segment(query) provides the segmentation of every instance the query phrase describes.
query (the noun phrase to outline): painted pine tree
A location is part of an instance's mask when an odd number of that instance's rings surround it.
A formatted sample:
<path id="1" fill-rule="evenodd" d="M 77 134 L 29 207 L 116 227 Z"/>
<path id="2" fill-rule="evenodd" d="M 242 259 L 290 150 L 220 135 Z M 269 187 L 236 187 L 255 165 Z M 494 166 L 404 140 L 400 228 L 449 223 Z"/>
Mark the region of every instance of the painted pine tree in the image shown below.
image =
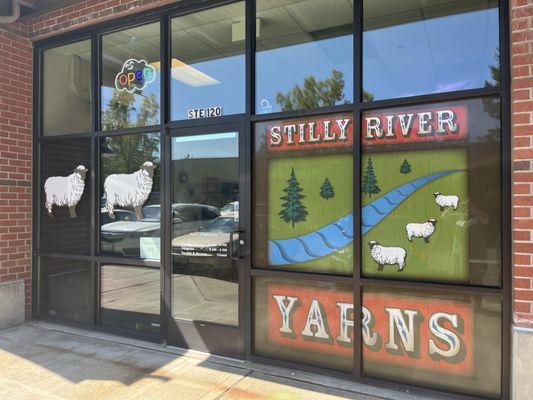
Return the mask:
<path id="1" fill-rule="evenodd" d="M 411 166 L 408 161 L 409 160 L 405 159 L 404 160 L 400 168 L 400 173 L 403 174 L 407 174 L 411 173 Z"/>
<path id="2" fill-rule="evenodd" d="M 305 196 L 300 193 L 304 190 L 300 186 L 294 172 L 294 168 L 292 168 L 291 174 L 289 180 L 287 181 L 288 185 L 283 191 L 287 194 L 280 199 L 285 201 L 282 205 L 282 209 L 279 214 L 280 218 L 288 223 L 291 222 L 293 227 L 298 222 L 305 221 L 308 214 L 305 206 L 303 205 L 302 200 Z"/>
<path id="3" fill-rule="evenodd" d="M 333 187 L 330 182 L 328 178 L 326 177 L 320 189 L 320 196 L 327 200 L 334 197 L 335 195 Z"/>
<path id="4" fill-rule="evenodd" d="M 374 194 L 378 194 L 381 190 L 378 185 L 377 186 L 378 181 L 375 175 L 374 169 L 371 158 L 369 156 L 366 169 L 363 176 L 362 188 L 362 192 L 369 195 L 370 197 Z"/>

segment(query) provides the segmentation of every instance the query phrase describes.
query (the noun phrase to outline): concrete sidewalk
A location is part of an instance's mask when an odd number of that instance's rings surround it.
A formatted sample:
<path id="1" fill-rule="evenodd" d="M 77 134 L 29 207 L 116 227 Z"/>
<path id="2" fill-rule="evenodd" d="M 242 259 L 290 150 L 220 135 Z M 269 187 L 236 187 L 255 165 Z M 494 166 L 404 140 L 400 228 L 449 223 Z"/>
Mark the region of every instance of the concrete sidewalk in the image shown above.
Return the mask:
<path id="1" fill-rule="evenodd" d="M 261 399 L 282 400 L 317 399 L 322 400 L 347 399 L 374 400 L 378 398 L 403 399 L 421 399 L 405 393 L 390 391 L 316 375 L 289 371 L 254 363 L 242 362 L 204 354 L 165 347 L 141 341 L 123 338 L 112 335 L 43 323 L 29 323 L 18 327 L 0 331 L 0 398 L 13 400 L 18 399 L 121 399 L 171 399 L 175 400 L 202 399 Z"/>

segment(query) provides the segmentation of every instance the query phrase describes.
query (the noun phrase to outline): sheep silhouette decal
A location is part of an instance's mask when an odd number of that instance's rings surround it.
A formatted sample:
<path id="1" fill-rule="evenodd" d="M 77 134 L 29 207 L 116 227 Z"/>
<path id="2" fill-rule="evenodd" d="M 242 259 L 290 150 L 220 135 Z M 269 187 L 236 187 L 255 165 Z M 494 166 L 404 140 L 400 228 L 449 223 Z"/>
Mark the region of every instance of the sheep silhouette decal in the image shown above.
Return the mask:
<path id="1" fill-rule="evenodd" d="M 52 207 L 55 206 L 68 206 L 70 218 L 76 218 L 77 216 L 75 208 L 81 198 L 84 191 L 86 174 L 88 170 L 85 166 L 79 165 L 74 169 L 73 173 L 65 177 L 61 176 L 55 176 L 47 178 L 44 185 L 45 197 L 45 206 L 48 212 L 49 217 L 53 217 Z"/>
<path id="2" fill-rule="evenodd" d="M 434 195 L 436 204 L 440 207 L 440 211 L 445 211 L 443 210 L 447 207 L 453 207 L 454 210 L 457 210 L 459 202 L 459 197 L 455 195 L 443 195 L 439 192 L 435 192 Z"/>
<path id="3" fill-rule="evenodd" d="M 432 218 L 423 223 L 410 223 L 406 225 L 407 238 L 411 243 L 413 237 L 419 238 L 423 238 L 426 243 L 429 243 L 429 239 L 435 231 L 437 222 L 435 219 Z"/>
<path id="4" fill-rule="evenodd" d="M 153 178 L 155 166 L 151 161 L 147 161 L 142 164 L 138 170 L 130 174 L 114 174 L 110 175 L 105 179 L 104 188 L 106 199 L 106 209 L 110 218 L 115 219 L 114 210 L 114 206 L 127 207 L 133 207 L 137 219 L 142 219 L 142 207 L 147 200 L 152 190 L 153 182 Z"/>
<path id="5" fill-rule="evenodd" d="M 373 241 L 368 242 L 370 249 L 371 256 L 378 265 L 378 271 L 382 271 L 385 265 L 398 265 L 398 272 L 402 272 L 406 265 L 405 259 L 407 255 L 406 250 L 400 247 L 387 247 L 380 245 L 377 241 L 371 240 Z"/>

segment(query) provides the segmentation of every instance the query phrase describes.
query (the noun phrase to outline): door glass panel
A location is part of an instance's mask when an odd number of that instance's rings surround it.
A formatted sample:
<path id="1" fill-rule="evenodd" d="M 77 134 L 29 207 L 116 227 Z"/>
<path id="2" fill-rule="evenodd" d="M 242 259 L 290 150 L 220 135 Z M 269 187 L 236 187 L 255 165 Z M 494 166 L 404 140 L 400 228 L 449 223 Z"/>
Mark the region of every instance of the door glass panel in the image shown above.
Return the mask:
<path id="1" fill-rule="evenodd" d="M 172 139 L 172 185 L 171 189 L 172 201 L 172 261 L 172 312 L 174 317 L 191 321 L 206 321 L 229 325 L 238 325 L 238 272 L 230 255 L 234 243 L 229 243 L 233 235 L 233 241 L 238 241 L 238 236 L 231 233 L 238 230 L 239 216 L 238 132 L 223 133 L 177 137 Z"/>

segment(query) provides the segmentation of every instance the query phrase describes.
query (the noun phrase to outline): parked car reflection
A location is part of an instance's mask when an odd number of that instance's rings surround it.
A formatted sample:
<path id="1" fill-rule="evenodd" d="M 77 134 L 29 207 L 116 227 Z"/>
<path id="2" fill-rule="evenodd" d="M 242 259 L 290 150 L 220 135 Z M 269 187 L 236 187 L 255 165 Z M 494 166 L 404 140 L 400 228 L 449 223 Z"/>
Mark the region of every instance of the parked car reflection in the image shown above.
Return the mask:
<path id="1" fill-rule="evenodd" d="M 173 273 L 197 276 L 202 276 L 232 282 L 237 282 L 238 278 L 238 274 L 229 256 L 232 248 L 235 256 L 238 246 L 239 239 L 238 234 L 233 235 L 233 243 L 230 247 L 231 232 L 237 231 L 239 222 L 238 213 L 231 213 L 217 218 L 213 220 L 204 227 L 197 231 L 175 237 L 172 241 L 173 267 Z"/>
<path id="2" fill-rule="evenodd" d="M 238 213 L 239 211 L 239 201 L 235 201 L 227 204 L 223 207 L 220 209 L 220 213 L 222 216 L 234 213 Z"/>
<path id="3" fill-rule="evenodd" d="M 228 254 L 228 246 L 230 242 L 230 234 L 238 229 L 238 217 L 236 213 L 226 214 L 215 219 L 208 223 L 205 227 L 201 228 L 196 232 L 194 232 L 174 238 L 172 242 L 172 250 L 174 255 L 211 256 L 219 256 L 226 257 Z M 238 240 L 238 235 L 234 235 L 234 240 Z"/>
<path id="4" fill-rule="evenodd" d="M 149 205 L 142 208 L 143 218 L 138 221 L 133 212 L 122 210 L 115 211 L 117 219 L 113 220 L 109 218 L 106 211 L 102 209 L 101 226 L 101 253 L 131 257 L 140 257 L 141 238 L 145 237 L 159 239 L 161 226 L 161 205 Z M 173 236 L 184 235 L 198 230 L 220 215 L 218 207 L 200 204 L 188 204 L 178 203 L 172 205 Z"/>

